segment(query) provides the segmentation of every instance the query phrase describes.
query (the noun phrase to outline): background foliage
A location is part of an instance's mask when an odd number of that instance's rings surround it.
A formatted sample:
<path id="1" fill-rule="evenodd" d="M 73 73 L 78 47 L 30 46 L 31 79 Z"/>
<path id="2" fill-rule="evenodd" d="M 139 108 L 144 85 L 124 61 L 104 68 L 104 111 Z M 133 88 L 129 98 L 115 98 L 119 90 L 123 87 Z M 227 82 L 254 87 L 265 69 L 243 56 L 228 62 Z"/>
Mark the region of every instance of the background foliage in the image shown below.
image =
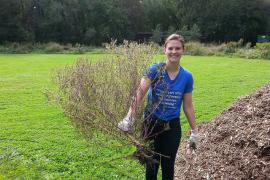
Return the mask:
<path id="1" fill-rule="evenodd" d="M 17 42 L 41 42 L 78 43 L 96 45 L 100 45 L 104 42 L 108 42 L 112 38 L 121 41 L 124 39 L 133 40 L 138 32 L 154 32 L 156 35 L 160 31 L 169 33 L 177 31 L 184 35 L 187 39 L 191 39 L 220 42 L 233 41 L 243 38 L 245 42 L 255 42 L 257 34 L 270 33 L 270 2 L 266 0 L 196 0 L 192 1 L 188 0 L 102 0 L 71 0 L 67 1 L 63 0 L 0 0 L 0 44 L 6 41 Z M 155 39 L 160 40 L 156 36 Z"/>

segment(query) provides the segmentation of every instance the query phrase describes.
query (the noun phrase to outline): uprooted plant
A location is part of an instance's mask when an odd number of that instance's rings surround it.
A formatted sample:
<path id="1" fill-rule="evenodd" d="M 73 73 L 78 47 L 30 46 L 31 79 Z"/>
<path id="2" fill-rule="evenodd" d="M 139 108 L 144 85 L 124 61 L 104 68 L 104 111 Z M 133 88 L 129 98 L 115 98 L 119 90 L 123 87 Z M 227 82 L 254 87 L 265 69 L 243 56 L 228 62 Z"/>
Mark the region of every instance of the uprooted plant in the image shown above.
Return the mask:
<path id="1" fill-rule="evenodd" d="M 149 147 L 149 143 L 145 141 L 146 137 L 141 136 L 141 129 L 144 119 L 143 115 L 144 103 L 136 109 L 137 113 L 136 120 L 133 126 L 133 131 L 128 133 L 124 133 L 118 129 L 117 124 L 121 121 L 128 111 L 129 107 L 136 102 L 135 94 L 140 90 L 139 84 L 144 72 L 151 63 L 157 50 L 153 45 L 140 44 L 127 42 L 117 46 L 115 42 L 106 45 L 107 55 L 95 62 L 87 59 L 78 59 L 74 64 L 57 71 L 55 78 L 58 90 L 46 94 L 50 96 L 56 98 L 67 116 L 68 116 L 75 128 L 90 141 L 95 133 L 101 132 L 123 142 L 128 142 L 136 147 L 137 151 L 133 154 L 143 164 L 147 161 L 155 163 L 152 157 L 155 153 Z"/>

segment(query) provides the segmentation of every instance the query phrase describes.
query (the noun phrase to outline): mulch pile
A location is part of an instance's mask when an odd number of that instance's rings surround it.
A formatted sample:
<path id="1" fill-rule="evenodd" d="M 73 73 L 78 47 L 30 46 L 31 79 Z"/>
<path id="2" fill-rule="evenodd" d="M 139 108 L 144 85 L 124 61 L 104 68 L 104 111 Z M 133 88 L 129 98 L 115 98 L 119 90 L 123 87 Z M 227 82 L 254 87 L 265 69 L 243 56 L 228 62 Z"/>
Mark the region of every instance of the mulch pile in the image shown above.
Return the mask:
<path id="1" fill-rule="evenodd" d="M 239 98 L 234 104 L 210 122 L 203 124 L 199 126 L 200 139 L 198 148 L 195 152 L 190 150 L 186 141 L 182 143 L 179 150 L 175 168 L 175 179 L 238 179 L 270 179 L 270 83 L 248 96 Z"/>

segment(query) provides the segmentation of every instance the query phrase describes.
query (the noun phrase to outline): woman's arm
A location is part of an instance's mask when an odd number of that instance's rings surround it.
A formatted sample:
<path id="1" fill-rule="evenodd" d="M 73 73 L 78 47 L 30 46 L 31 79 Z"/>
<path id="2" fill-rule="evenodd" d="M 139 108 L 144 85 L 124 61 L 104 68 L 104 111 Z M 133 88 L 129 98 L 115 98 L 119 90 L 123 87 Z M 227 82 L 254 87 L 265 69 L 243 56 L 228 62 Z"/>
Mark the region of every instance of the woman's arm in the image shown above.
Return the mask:
<path id="1" fill-rule="evenodd" d="M 151 84 L 151 80 L 149 78 L 145 77 L 144 76 L 141 80 L 140 84 L 136 92 L 136 94 L 134 98 L 134 100 L 131 104 L 129 111 L 122 121 L 118 123 L 118 128 L 125 132 L 130 131 L 131 127 L 135 120 L 137 108 L 141 105 L 143 99 Z"/>
<path id="2" fill-rule="evenodd" d="M 148 90 L 151 84 L 151 80 L 147 77 L 143 77 L 141 80 L 140 84 L 137 90 L 136 95 L 134 98 L 134 101 L 133 101 L 129 110 L 129 114 L 133 115 L 131 116 L 134 117 L 135 117 L 137 108 L 141 105 L 142 102 L 144 97 Z"/>
<path id="3" fill-rule="evenodd" d="M 197 130 L 195 118 L 195 114 L 193 105 L 192 100 L 192 93 L 186 93 L 185 95 L 184 93 L 183 102 L 183 109 L 186 116 L 188 120 L 189 124 L 191 128 L 191 129 L 196 131 Z"/>

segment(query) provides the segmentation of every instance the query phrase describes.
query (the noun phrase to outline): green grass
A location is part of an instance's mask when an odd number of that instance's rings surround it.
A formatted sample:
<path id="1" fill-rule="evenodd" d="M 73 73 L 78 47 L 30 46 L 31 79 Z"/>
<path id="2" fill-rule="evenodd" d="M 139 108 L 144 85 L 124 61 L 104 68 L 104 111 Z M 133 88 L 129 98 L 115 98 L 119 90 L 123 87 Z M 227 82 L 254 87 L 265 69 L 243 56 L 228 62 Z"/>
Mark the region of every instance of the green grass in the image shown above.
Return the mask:
<path id="1" fill-rule="evenodd" d="M 131 147 L 117 147 L 117 142 L 104 138 L 104 145 L 99 146 L 88 143 L 82 138 L 77 135 L 67 118 L 66 119 L 60 109 L 53 105 L 49 104 L 43 94 L 45 88 L 52 86 L 51 79 L 53 70 L 71 63 L 78 57 L 90 57 L 94 60 L 103 55 L 58 55 L 33 54 L 19 55 L 6 55 L 2 54 L 0 57 L 0 179 L 13 179 L 17 178 L 22 179 L 144 179 L 144 170 L 138 163 L 130 159 L 118 158 L 132 153 Z M 237 97 L 247 94 L 253 91 L 266 83 L 270 80 L 270 61 L 264 60 L 246 60 L 234 58 L 216 57 L 199 57 L 185 56 L 182 61 L 182 65 L 193 73 L 195 82 L 194 91 L 194 102 L 198 122 L 208 121 L 219 114 L 222 110 L 234 102 Z M 186 120 L 182 118 L 181 122 L 185 133 L 188 127 Z"/>

